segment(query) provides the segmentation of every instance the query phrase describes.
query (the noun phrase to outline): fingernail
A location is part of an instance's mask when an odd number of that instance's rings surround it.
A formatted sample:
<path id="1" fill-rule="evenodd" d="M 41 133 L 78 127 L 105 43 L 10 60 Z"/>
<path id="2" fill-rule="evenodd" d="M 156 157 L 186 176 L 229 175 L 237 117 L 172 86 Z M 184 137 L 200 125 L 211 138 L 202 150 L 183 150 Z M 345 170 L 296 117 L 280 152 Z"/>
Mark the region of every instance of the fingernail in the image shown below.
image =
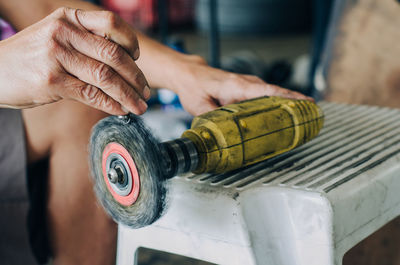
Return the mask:
<path id="1" fill-rule="evenodd" d="M 134 56 L 134 60 L 137 60 L 139 58 L 140 54 L 140 50 L 138 49 L 136 49 L 133 55 Z"/>
<path id="2" fill-rule="evenodd" d="M 150 89 L 148 85 L 147 84 L 144 88 L 143 93 L 144 100 L 145 98 L 146 100 L 150 98 L 150 93 L 151 95 Z"/>
<path id="3" fill-rule="evenodd" d="M 129 109 L 128 111 L 124 106 L 121 105 L 121 107 L 122 111 L 126 113 L 127 115 L 129 113 Z"/>
<path id="4" fill-rule="evenodd" d="M 144 101 L 140 99 L 139 102 L 139 106 L 140 108 L 143 112 L 147 110 L 148 106 L 145 101 Z"/>

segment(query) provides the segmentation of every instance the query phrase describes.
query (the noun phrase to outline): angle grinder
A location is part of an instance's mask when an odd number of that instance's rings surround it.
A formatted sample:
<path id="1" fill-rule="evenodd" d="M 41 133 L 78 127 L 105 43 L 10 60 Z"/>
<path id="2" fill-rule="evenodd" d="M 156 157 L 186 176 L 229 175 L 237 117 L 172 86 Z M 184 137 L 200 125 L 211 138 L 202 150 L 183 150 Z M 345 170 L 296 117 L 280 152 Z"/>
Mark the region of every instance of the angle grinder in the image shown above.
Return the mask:
<path id="1" fill-rule="evenodd" d="M 184 132 L 181 138 L 160 143 L 144 124 L 141 118 L 133 114 L 121 117 L 111 116 L 100 121 L 93 129 L 90 144 L 90 157 L 92 174 L 98 199 L 114 220 L 133 228 L 138 228 L 151 224 L 161 216 L 165 209 L 165 198 L 167 191 L 167 180 L 177 175 L 189 172 L 198 174 L 207 172 L 223 173 L 262 161 L 288 151 L 314 138 L 323 126 L 323 114 L 320 108 L 312 101 L 286 99 L 277 97 L 262 97 L 224 106 L 194 118 L 190 129 Z"/>

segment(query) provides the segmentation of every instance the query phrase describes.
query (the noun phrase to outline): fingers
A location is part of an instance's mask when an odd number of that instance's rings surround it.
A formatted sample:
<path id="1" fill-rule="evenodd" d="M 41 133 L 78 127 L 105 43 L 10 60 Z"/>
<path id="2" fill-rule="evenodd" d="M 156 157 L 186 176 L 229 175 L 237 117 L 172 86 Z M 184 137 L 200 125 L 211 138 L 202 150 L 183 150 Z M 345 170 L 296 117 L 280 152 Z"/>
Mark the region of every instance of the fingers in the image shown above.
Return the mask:
<path id="1" fill-rule="evenodd" d="M 123 115 L 128 113 L 124 110 L 120 104 L 102 91 L 98 88 L 94 86 L 77 79 L 75 77 L 65 74 L 64 79 L 64 83 L 67 87 L 60 91 L 62 97 L 68 99 L 73 99 L 97 109 L 113 115 Z"/>
<path id="2" fill-rule="evenodd" d="M 255 76 L 247 75 L 242 75 L 232 74 L 229 82 L 230 92 L 228 95 L 222 88 L 219 92 L 219 98 L 222 104 L 227 104 L 236 102 L 257 97 L 266 96 L 275 96 L 292 99 L 301 100 L 309 100 L 314 101 L 313 99 L 304 95 L 300 93 L 279 87 L 279 86 L 268 84 L 263 81 L 259 78 Z"/>
<path id="3" fill-rule="evenodd" d="M 109 39 L 122 46 L 132 57 L 135 61 L 139 58 L 140 54 L 139 46 L 135 31 L 132 28 L 129 24 L 124 21 L 124 20 L 114 13 L 109 11 L 87 11 L 72 9 L 66 9 L 65 12 L 66 16 L 73 21 L 76 21 L 87 30 L 95 34 Z"/>
<path id="4" fill-rule="evenodd" d="M 310 97 L 308 97 L 298 92 L 283 88 L 279 86 L 275 85 L 268 84 L 263 81 L 257 77 L 248 75 L 244 75 L 243 78 L 244 78 L 250 82 L 257 84 L 257 86 L 254 86 L 252 92 L 259 95 L 260 94 L 264 93 L 264 97 L 265 96 L 273 96 L 287 98 L 291 99 L 308 100 L 314 101 L 314 99 Z"/>
<path id="5" fill-rule="evenodd" d="M 86 104 L 92 104 L 97 105 L 93 102 L 85 99 L 86 93 L 91 98 L 96 98 L 102 95 L 100 91 L 96 91 L 93 87 L 100 89 L 102 93 L 103 93 L 117 102 L 124 108 L 129 111 L 138 115 L 143 114 L 147 108 L 147 104 L 143 101 L 134 88 L 127 83 L 113 68 L 106 64 L 86 56 L 72 49 L 62 47 L 60 51 L 56 55 L 58 61 L 66 71 L 90 86 L 84 87 L 88 90 L 84 90 L 82 95 L 80 95 L 82 101 L 89 102 Z M 108 101 L 106 103 L 110 104 Z"/>
<path id="6" fill-rule="evenodd" d="M 306 96 L 302 94 L 291 90 L 285 89 L 281 87 L 274 85 L 269 84 L 265 84 L 264 87 L 265 88 L 259 88 L 258 90 L 263 90 L 265 95 L 266 91 L 268 94 L 266 95 L 271 96 L 276 96 L 290 99 L 303 100 L 307 100 L 314 101 L 314 99 L 310 97 Z M 256 89 L 255 93 L 259 92 L 257 90 Z"/>
<path id="7" fill-rule="evenodd" d="M 123 79 L 129 83 L 143 99 L 147 100 L 150 96 L 150 89 L 147 81 L 144 75 L 134 61 L 122 47 L 114 42 L 105 39 L 99 36 L 93 34 L 80 31 L 78 28 L 71 28 L 70 35 L 73 35 L 68 37 L 68 41 L 74 49 L 87 56 L 95 59 L 112 67 Z"/>

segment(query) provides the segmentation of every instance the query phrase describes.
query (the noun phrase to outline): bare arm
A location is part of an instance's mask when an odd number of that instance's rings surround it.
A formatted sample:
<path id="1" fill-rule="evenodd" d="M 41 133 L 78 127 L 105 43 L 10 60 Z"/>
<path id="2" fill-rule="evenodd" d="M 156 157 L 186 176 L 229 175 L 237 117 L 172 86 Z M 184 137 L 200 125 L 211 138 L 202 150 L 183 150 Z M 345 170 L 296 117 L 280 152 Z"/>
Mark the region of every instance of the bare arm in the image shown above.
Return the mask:
<path id="1" fill-rule="evenodd" d="M 298 99 L 310 99 L 300 94 L 284 89 L 274 85 L 267 84 L 255 76 L 233 74 L 218 69 L 210 68 L 201 57 L 193 55 L 185 55 L 177 52 L 153 40 L 138 32 L 136 32 L 139 41 L 140 53 L 140 57 L 137 64 L 146 77 L 151 87 L 157 88 L 160 87 L 167 88 L 175 92 L 180 96 L 182 103 L 187 110 L 193 114 L 199 114 L 210 110 L 218 106 L 254 97 L 267 95 L 272 96 L 279 96 Z M 92 4 L 76 0 L 15 0 L 11 1 L 7 0 L 0 0 L 0 5 L 1 15 L 8 20 L 19 30 L 35 22 L 60 6 L 64 6 L 89 10 L 101 10 L 101 8 Z"/>

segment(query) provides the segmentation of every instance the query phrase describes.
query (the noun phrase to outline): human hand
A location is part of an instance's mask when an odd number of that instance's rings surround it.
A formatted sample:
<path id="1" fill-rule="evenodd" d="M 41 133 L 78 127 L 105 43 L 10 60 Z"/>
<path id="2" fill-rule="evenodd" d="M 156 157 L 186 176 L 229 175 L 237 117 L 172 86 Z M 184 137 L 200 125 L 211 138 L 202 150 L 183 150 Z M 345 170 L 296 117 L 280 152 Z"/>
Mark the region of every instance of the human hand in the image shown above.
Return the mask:
<path id="1" fill-rule="evenodd" d="M 144 113 L 147 108 L 145 101 L 150 95 L 147 80 L 134 61 L 138 59 L 140 52 L 135 32 L 129 25 L 116 15 L 107 11 L 88 11 L 66 8 L 59 8 L 47 17 L 10 38 L 0 42 L 0 105 L 15 108 L 23 108 L 41 105 L 64 99 L 73 99 L 111 114 L 119 115 L 131 112 L 138 114 Z"/>
<path id="2" fill-rule="evenodd" d="M 216 108 L 220 106 L 233 103 L 252 98 L 264 96 L 276 96 L 293 99 L 314 100 L 297 92 L 266 83 L 256 76 L 236 74 L 210 67 L 206 63 L 200 56 L 190 56 L 176 65 L 180 73 L 179 78 L 175 78 L 176 82 L 170 86 L 179 96 L 183 107 L 189 112 L 194 115 L 198 115 Z"/>

